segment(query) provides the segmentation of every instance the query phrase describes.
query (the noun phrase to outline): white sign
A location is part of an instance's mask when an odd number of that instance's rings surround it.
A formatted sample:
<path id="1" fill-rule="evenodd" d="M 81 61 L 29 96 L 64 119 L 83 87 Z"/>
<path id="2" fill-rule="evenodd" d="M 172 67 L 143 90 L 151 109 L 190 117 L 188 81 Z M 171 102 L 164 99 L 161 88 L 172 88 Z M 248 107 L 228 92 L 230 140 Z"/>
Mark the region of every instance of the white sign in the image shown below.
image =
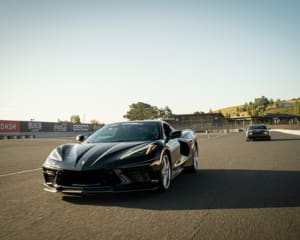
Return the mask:
<path id="1" fill-rule="evenodd" d="M 78 131 L 89 131 L 89 125 L 73 125 L 73 131 L 77 132 Z"/>
<path id="2" fill-rule="evenodd" d="M 66 132 L 67 130 L 67 124 L 65 123 L 61 124 L 55 124 L 54 127 L 54 132 Z"/>
<path id="3" fill-rule="evenodd" d="M 38 130 L 42 129 L 42 123 L 40 122 L 29 122 L 28 125 L 28 129 L 34 131 L 40 131 Z"/>

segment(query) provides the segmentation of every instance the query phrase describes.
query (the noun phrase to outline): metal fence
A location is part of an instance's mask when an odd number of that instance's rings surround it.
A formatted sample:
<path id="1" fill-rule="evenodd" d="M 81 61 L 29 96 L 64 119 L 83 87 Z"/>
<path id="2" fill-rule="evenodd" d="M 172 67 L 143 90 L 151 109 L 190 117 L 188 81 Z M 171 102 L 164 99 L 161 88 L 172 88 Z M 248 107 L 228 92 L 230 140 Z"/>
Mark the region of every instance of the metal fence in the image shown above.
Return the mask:
<path id="1" fill-rule="evenodd" d="M 260 120 L 239 120 L 225 119 L 224 121 L 216 122 L 208 122 L 194 121 L 186 122 L 188 121 L 183 122 L 169 121 L 175 128 L 180 129 L 191 129 L 196 132 L 224 132 L 241 131 L 246 129 L 250 124 L 254 124 L 263 123 L 267 125 L 268 127 L 276 129 L 300 129 L 300 123 L 294 122 L 288 122 L 281 124 L 280 123 L 274 124 L 273 122 Z"/>
<path id="2" fill-rule="evenodd" d="M 32 138 L 37 137 L 62 137 L 67 136 L 65 137 L 74 136 L 80 134 L 88 135 L 95 131 L 103 126 L 103 124 L 83 124 L 85 123 L 76 124 L 68 122 L 50 122 L 28 121 L 16 121 L 0 120 L 0 138 L 24 138 L 28 137 Z"/>

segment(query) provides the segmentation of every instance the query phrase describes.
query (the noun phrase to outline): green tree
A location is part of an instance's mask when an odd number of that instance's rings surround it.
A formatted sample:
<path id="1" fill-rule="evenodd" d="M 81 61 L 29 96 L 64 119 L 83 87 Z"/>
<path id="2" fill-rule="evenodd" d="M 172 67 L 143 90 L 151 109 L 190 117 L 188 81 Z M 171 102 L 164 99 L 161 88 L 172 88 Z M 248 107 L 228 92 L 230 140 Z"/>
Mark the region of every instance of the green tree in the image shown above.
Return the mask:
<path id="1" fill-rule="evenodd" d="M 129 110 L 127 112 L 123 117 L 128 119 L 131 120 L 135 120 L 154 119 L 159 118 L 161 113 L 159 109 L 155 106 L 152 106 L 149 104 L 141 102 L 137 102 L 139 103 L 134 103 L 129 106 Z"/>
<path id="2" fill-rule="evenodd" d="M 197 111 L 193 113 L 195 114 L 193 115 L 201 115 L 206 114 L 202 111 Z"/>
<path id="3" fill-rule="evenodd" d="M 226 118 L 230 118 L 231 116 L 232 115 L 228 112 L 226 112 L 226 116 L 225 114 Z"/>
<path id="4" fill-rule="evenodd" d="M 99 124 L 99 121 L 95 119 L 91 119 L 93 120 L 90 120 L 90 124 L 96 125 Z"/>
<path id="5" fill-rule="evenodd" d="M 256 109 L 253 110 L 251 115 L 254 116 L 259 116 L 259 111 Z"/>
<path id="6" fill-rule="evenodd" d="M 257 112 L 253 115 L 257 116 L 259 115 L 262 116 L 263 116 L 266 109 L 269 103 L 268 97 L 267 99 L 265 96 L 261 96 L 263 97 L 257 98 L 255 99 L 254 104 L 255 112 Z M 258 115 L 254 115 L 256 114 L 258 114 Z"/>
<path id="7" fill-rule="evenodd" d="M 253 115 L 253 111 L 254 107 L 252 102 L 249 102 L 248 106 L 247 107 L 247 111 L 248 115 L 251 115 L 249 116 Z"/>
<path id="8" fill-rule="evenodd" d="M 241 111 L 247 111 L 248 103 L 247 102 L 241 107 Z"/>
<path id="9" fill-rule="evenodd" d="M 173 114 L 172 115 L 172 111 L 168 106 L 164 106 L 166 107 L 160 109 L 159 112 L 159 117 L 163 119 L 167 119 L 171 118 Z"/>
<path id="10" fill-rule="evenodd" d="M 297 100 L 294 105 L 294 113 L 298 115 L 300 115 L 300 102 Z"/>
<path id="11" fill-rule="evenodd" d="M 70 118 L 71 123 L 75 123 L 76 124 L 81 123 L 80 116 L 78 115 L 72 115 Z"/>

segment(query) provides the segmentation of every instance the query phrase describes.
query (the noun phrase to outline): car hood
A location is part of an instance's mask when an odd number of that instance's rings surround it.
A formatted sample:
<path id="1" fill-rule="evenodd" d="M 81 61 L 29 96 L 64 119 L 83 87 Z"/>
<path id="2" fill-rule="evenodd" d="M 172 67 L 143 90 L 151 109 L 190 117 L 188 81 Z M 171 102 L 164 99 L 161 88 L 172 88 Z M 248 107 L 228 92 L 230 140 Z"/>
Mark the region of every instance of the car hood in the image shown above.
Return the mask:
<path id="1" fill-rule="evenodd" d="M 135 151 L 139 152 L 139 149 L 143 149 L 152 142 L 146 141 L 138 142 L 120 142 L 98 143 L 69 144 L 65 144 L 60 146 L 56 149 L 61 157 L 62 161 L 55 161 L 55 167 L 60 168 L 67 170 L 94 170 L 102 168 L 112 168 L 127 164 L 133 159 L 129 157 L 123 157 L 130 153 Z M 49 158 L 45 161 L 52 161 Z"/>

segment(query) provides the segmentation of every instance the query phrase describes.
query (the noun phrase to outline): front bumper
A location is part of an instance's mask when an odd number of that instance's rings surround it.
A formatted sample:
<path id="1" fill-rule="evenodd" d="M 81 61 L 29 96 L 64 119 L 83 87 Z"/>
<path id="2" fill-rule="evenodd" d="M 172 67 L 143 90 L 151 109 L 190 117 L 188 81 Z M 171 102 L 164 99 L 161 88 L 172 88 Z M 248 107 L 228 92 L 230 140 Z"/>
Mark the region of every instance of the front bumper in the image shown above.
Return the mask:
<path id="1" fill-rule="evenodd" d="M 247 138 L 253 140 L 270 140 L 271 138 L 272 137 L 268 134 L 254 134 L 250 135 L 247 135 Z"/>
<path id="2" fill-rule="evenodd" d="M 159 179 L 159 171 L 152 168 L 148 164 L 148 166 L 130 168 L 126 169 L 96 170 L 90 171 L 74 171 L 43 168 L 45 190 L 51 192 L 76 193 L 86 193 L 109 192 L 126 192 L 150 190 L 158 189 Z"/>
<path id="3" fill-rule="evenodd" d="M 126 186 L 92 186 L 94 187 L 88 186 L 77 187 L 71 186 L 62 186 L 56 185 L 52 187 L 51 187 L 45 183 L 44 186 L 44 190 L 46 191 L 55 193 L 58 192 L 69 194 L 75 194 L 96 193 L 103 193 L 124 192 L 133 192 L 142 191 L 155 190 L 159 188 L 158 184 L 155 182 L 147 184 L 141 184 Z"/>

